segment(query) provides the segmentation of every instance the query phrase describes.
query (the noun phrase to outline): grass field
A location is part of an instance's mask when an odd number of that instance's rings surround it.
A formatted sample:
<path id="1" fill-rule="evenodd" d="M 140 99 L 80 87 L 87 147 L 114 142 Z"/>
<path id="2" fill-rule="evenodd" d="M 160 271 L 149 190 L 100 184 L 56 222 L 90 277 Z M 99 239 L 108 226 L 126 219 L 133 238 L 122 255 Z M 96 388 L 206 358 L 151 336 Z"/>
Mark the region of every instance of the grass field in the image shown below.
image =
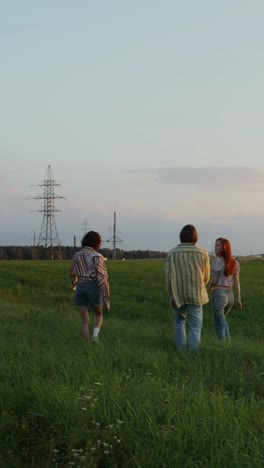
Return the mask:
<path id="1" fill-rule="evenodd" d="M 232 310 L 228 319 L 233 343 L 218 343 L 215 338 L 211 305 L 204 307 L 204 323 L 201 347 L 194 353 L 176 352 L 173 345 L 173 320 L 164 286 L 164 261 L 147 261 L 107 262 L 111 292 L 111 311 L 104 321 L 99 344 L 84 344 L 80 337 L 80 318 L 72 303 L 72 293 L 68 276 L 69 262 L 2 262 L 0 264 L 0 307 L 1 321 L 0 402 L 1 406 L 0 437 L 1 443 L 0 466 L 4 468 L 35 467 L 115 467 L 238 468 L 264 467 L 264 261 L 245 261 L 241 263 L 242 311 Z"/>

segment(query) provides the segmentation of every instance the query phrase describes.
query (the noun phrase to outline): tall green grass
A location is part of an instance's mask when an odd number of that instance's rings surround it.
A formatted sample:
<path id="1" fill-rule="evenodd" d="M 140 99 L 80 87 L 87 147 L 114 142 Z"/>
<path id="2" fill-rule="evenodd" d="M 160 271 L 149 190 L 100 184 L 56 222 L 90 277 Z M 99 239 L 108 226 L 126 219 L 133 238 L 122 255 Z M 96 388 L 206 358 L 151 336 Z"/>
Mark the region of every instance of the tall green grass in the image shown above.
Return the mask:
<path id="1" fill-rule="evenodd" d="M 176 467 L 197 468 L 202 467 L 223 468 L 264 467 L 264 346 L 263 342 L 264 262 L 242 262 L 241 275 L 243 311 L 232 310 L 228 318 L 233 343 L 217 343 L 214 332 L 211 303 L 204 308 L 204 323 L 201 346 L 195 353 L 175 351 L 173 344 L 173 320 L 164 286 L 164 261 L 107 262 L 111 291 L 111 311 L 105 318 L 98 347 L 93 343 L 85 345 L 80 338 L 80 318 L 72 303 L 72 294 L 68 276 L 69 262 L 0 262 L 0 340 L 0 401 L 1 409 L 0 432 L 0 466 L 7 467 L 123 467 Z"/>

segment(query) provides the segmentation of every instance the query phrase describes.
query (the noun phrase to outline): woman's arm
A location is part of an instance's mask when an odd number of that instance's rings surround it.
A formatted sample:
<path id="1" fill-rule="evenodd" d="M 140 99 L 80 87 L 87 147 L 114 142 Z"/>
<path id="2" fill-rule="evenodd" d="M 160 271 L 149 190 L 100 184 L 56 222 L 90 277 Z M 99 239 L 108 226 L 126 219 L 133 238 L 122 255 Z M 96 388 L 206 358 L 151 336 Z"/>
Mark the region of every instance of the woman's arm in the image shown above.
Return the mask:
<path id="1" fill-rule="evenodd" d="M 72 283 L 76 282 L 77 275 L 76 274 L 75 267 L 75 263 L 73 259 L 72 258 L 70 269 L 70 278 L 72 282 Z"/>
<path id="2" fill-rule="evenodd" d="M 103 302 L 104 305 L 107 310 L 110 310 L 110 297 L 109 284 L 107 271 L 106 269 L 104 260 L 102 256 L 98 256 L 97 259 L 97 269 L 96 273 L 97 277 L 97 282 L 102 294 Z"/>
<path id="3" fill-rule="evenodd" d="M 235 304 L 237 309 L 242 309 L 241 296 L 241 291 L 239 275 L 237 274 L 236 274 L 232 277 L 234 278 L 234 282 L 236 293 L 236 304 Z"/>
<path id="4" fill-rule="evenodd" d="M 212 293 L 213 291 L 214 286 L 216 285 L 217 281 L 218 274 L 216 273 L 214 274 L 213 274 L 210 284 L 209 288 L 209 292 Z"/>

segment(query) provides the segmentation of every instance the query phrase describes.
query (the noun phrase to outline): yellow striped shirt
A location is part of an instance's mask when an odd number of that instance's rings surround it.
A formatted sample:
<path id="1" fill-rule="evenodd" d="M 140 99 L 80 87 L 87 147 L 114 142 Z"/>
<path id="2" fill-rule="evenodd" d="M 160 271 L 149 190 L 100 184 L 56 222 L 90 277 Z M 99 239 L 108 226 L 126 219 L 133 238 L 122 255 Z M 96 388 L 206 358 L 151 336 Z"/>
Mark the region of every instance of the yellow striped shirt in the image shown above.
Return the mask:
<path id="1" fill-rule="evenodd" d="M 210 278 L 210 267 L 209 256 L 207 251 L 197 246 L 190 243 L 181 243 L 171 250 L 168 254 L 166 260 L 166 270 L 165 274 L 166 282 L 166 289 L 168 292 L 172 306 L 178 308 L 184 304 L 205 305 L 209 300 L 206 288 Z"/>

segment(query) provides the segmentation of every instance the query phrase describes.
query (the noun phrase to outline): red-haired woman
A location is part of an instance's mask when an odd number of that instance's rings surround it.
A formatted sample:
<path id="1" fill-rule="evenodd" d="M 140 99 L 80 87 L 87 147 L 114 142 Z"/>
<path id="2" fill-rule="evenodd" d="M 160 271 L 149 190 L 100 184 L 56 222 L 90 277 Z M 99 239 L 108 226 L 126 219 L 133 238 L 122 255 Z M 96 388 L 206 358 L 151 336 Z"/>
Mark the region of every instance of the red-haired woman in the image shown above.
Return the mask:
<path id="1" fill-rule="evenodd" d="M 215 251 L 216 257 L 213 261 L 211 266 L 212 276 L 210 287 L 210 292 L 212 292 L 212 300 L 213 304 L 215 328 L 216 334 L 219 340 L 230 340 L 230 334 L 226 316 L 234 304 L 234 297 L 232 287 L 235 286 L 236 294 L 236 309 L 242 309 L 241 296 L 241 292 L 239 276 L 240 268 L 239 262 L 232 256 L 232 251 L 230 241 L 224 238 L 220 237 L 215 242 Z"/>

